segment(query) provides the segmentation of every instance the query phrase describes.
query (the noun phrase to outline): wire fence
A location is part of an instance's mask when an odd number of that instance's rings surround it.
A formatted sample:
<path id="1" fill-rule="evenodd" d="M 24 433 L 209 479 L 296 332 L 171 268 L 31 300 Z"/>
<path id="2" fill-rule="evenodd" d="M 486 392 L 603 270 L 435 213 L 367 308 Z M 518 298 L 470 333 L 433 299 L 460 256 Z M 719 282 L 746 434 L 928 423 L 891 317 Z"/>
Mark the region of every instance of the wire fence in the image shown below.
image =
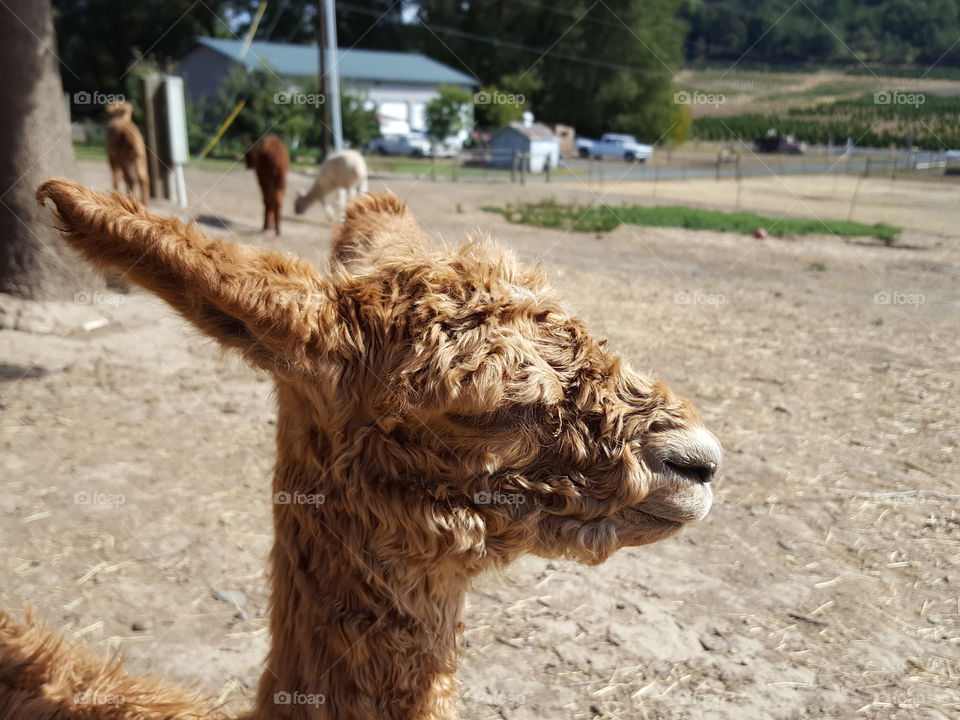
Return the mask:
<path id="1" fill-rule="evenodd" d="M 920 177 L 946 179 L 953 175 L 960 175 L 960 158 L 957 153 L 896 149 L 847 148 L 835 146 L 815 146 L 800 154 L 760 154 L 747 144 L 726 145 L 717 153 L 661 150 L 652 163 L 632 162 L 611 158 L 553 157 L 509 150 L 462 150 L 449 156 L 432 158 L 428 164 L 415 166 L 405 171 L 427 175 L 436 182 L 500 182 L 527 183 L 585 181 L 599 183 L 628 181 L 651 182 L 692 179 L 741 180 L 746 178 L 770 176 L 843 174 L 864 177 L 904 177 Z M 383 163 L 387 171 L 397 160 L 372 162 L 375 173 Z"/>

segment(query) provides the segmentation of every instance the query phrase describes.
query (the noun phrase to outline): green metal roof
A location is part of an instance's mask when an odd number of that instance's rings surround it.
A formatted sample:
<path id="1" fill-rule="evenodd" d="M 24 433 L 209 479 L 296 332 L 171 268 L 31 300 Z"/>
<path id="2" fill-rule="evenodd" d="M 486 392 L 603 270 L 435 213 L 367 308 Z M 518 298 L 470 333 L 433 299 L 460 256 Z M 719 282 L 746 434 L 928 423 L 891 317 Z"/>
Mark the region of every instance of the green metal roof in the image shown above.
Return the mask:
<path id="1" fill-rule="evenodd" d="M 339 49 L 340 77 L 346 80 L 354 80 L 430 84 L 479 85 L 476 78 L 453 69 L 422 54 L 390 51 L 351 49 Z M 244 65 L 250 70 L 267 66 L 279 75 L 291 77 L 307 77 L 317 73 L 319 65 L 318 46 L 254 41 L 244 57 L 240 57 L 243 46 L 242 40 L 200 37 L 197 43 Z"/>

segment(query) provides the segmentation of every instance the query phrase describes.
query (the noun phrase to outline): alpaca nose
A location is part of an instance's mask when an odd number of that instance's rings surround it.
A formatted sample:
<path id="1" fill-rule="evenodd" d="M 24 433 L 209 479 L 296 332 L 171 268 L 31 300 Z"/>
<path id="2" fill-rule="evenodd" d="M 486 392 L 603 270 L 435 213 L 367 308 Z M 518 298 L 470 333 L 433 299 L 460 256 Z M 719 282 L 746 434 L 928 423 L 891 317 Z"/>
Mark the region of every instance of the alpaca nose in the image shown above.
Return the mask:
<path id="1" fill-rule="evenodd" d="M 662 461 L 665 467 L 674 473 L 697 483 L 708 483 L 714 478 L 722 459 L 722 450 L 719 442 L 713 434 L 702 428 L 693 430 L 686 431 L 682 435 L 675 437 L 662 455 Z"/>

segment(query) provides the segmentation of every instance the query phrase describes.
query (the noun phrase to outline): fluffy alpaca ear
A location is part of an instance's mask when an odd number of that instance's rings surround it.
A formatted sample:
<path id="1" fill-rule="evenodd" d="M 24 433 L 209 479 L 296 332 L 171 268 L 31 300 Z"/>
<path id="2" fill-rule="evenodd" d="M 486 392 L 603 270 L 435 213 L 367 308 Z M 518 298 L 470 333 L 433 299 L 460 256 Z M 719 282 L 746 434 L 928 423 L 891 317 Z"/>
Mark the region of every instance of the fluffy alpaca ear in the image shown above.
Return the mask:
<path id="1" fill-rule="evenodd" d="M 424 254 L 429 246 L 429 241 L 405 204 L 392 193 L 372 193 L 357 197 L 347 206 L 343 223 L 336 230 L 332 246 L 332 262 L 354 273 L 362 273 L 391 258 L 407 258 Z"/>
<path id="2" fill-rule="evenodd" d="M 336 319 L 331 285 L 308 263 L 286 255 L 213 239 L 192 226 L 146 211 L 134 199 L 114 193 L 97 192 L 64 178 L 45 181 L 37 191 L 38 202 L 52 201 L 65 240 L 92 264 L 118 272 L 162 298 L 199 329 L 226 346 L 240 350 L 251 363 L 268 370 L 289 369 L 307 365 L 309 360 L 325 350 L 323 346 Z"/>

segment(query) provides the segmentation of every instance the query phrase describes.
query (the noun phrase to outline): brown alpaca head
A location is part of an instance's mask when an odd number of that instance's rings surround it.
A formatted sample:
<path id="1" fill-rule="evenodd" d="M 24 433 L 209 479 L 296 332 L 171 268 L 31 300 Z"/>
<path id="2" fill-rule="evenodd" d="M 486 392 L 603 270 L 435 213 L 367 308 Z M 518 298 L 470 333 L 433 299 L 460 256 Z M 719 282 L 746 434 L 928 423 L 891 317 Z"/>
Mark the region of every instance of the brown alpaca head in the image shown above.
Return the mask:
<path id="1" fill-rule="evenodd" d="M 585 324 L 559 301 L 540 270 L 522 267 L 511 252 L 481 237 L 454 251 L 434 251 L 404 206 L 392 196 L 376 196 L 354 201 L 335 237 L 333 252 L 340 297 L 354 319 L 349 332 L 364 348 L 336 368 L 336 383 L 348 422 L 337 430 L 344 434 L 357 421 L 366 429 L 358 455 L 368 467 L 365 473 L 404 491 L 385 491 L 392 504 L 377 523 L 397 523 L 408 507 L 409 534 L 422 540 L 425 522 L 443 551 L 469 556 L 481 566 L 487 561 L 504 562 L 524 552 L 598 562 L 620 547 L 652 543 L 705 516 L 712 505 L 711 480 L 722 458 L 718 441 L 704 428 L 690 404 L 674 396 L 664 383 L 642 376 L 590 334 Z M 424 501 L 411 501 L 410 493 L 420 493 Z"/>
<path id="2" fill-rule="evenodd" d="M 122 119 L 129 119 L 132 117 L 133 107 L 129 102 L 123 101 L 119 101 L 109 104 L 104 108 L 109 115 Z"/>
<path id="3" fill-rule="evenodd" d="M 52 199 L 68 241 L 91 261 L 119 270 L 162 297 L 200 329 L 273 374 L 289 416 L 280 420 L 281 460 L 298 456 L 289 476 L 298 489 L 325 495 L 324 511 L 377 540 L 384 553 L 441 563 L 451 559 L 468 573 L 526 552 L 599 563 L 620 547 L 652 543 L 707 515 L 712 499 L 710 482 L 721 460 L 721 449 L 689 404 L 675 397 L 663 383 L 636 373 L 554 296 L 540 270 L 523 268 L 509 251 L 480 238 L 456 250 L 434 250 L 404 205 L 394 195 L 374 194 L 354 200 L 334 238 L 331 272 L 325 274 L 287 255 L 219 242 L 173 220 L 149 214 L 129 198 L 98 193 L 60 179 L 41 185 L 39 199 Z"/>

